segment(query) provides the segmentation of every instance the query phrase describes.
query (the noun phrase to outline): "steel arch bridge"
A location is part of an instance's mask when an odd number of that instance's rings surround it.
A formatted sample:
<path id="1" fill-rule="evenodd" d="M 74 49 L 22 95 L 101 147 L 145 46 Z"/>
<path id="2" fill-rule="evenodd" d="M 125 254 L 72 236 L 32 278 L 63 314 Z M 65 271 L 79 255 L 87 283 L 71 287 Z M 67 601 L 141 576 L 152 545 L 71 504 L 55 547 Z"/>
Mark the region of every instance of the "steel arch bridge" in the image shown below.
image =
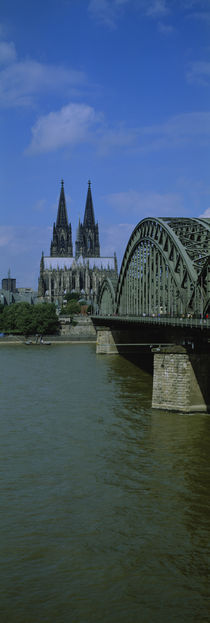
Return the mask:
<path id="1" fill-rule="evenodd" d="M 148 217 L 139 222 L 130 237 L 124 254 L 116 289 L 107 278 L 102 283 L 99 295 L 99 315 L 112 314 L 132 316 L 168 314 L 166 315 L 177 316 L 189 314 L 200 316 L 210 311 L 210 219 L 192 218 L 156 218 Z"/>
<path id="2" fill-rule="evenodd" d="M 100 314 L 112 314 L 115 308 L 115 290 L 114 285 L 108 277 L 103 280 L 99 293 L 98 300 L 98 305 L 100 310 Z"/>

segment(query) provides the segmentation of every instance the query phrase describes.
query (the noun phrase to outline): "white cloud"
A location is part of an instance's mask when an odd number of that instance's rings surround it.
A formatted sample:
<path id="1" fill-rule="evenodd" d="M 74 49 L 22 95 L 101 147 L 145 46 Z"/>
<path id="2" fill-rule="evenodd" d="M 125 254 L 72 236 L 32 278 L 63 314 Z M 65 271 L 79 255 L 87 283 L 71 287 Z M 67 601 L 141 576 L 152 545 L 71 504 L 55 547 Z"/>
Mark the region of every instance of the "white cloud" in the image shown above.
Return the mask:
<path id="1" fill-rule="evenodd" d="M 108 0 L 91 0 L 89 4 L 89 12 L 91 16 L 95 17 L 98 21 L 103 23 L 107 26 L 111 28 L 115 27 L 115 16 L 116 18 L 115 10 L 115 6 L 111 6 Z"/>
<path id="2" fill-rule="evenodd" d="M 141 144 L 141 149 L 144 151 L 158 150 L 163 148 L 174 147 L 179 147 L 195 140 L 204 144 L 209 141 L 210 133 L 210 112 L 193 112 L 191 113 L 185 113 L 172 117 L 166 122 L 162 124 L 144 127 L 139 129 Z"/>
<path id="3" fill-rule="evenodd" d="M 157 25 L 158 26 L 158 30 L 161 34 L 166 35 L 168 35 L 174 32 L 174 27 L 172 25 L 164 23 L 165 22 L 159 21 Z"/>
<path id="4" fill-rule="evenodd" d="M 32 139 L 26 153 L 31 154 L 54 151 L 67 146 L 75 146 L 83 142 L 94 144 L 99 154 L 103 156 L 108 154 L 114 149 L 119 149 L 131 147 L 137 145 L 139 129 L 126 128 L 124 124 L 119 124 L 114 128 L 110 128 L 105 124 L 103 114 L 97 111 L 92 107 L 84 103 L 70 103 L 59 110 L 40 117 L 32 128 Z"/>
<path id="5" fill-rule="evenodd" d="M 104 198 L 109 205 L 121 218 L 126 217 L 126 222 L 113 225 L 106 227 L 100 227 L 100 235 L 102 243 L 103 254 L 108 256 L 113 254 L 116 251 L 118 262 L 118 269 L 120 267 L 125 250 L 129 239 L 138 222 L 147 217 L 152 217 L 183 216 L 184 211 L 182 195 L 175 193 L 166 193 L 164 194 L 152 192 L 148 192 L 142 193 L 132 189 L 125 192 L 115 193 L 108 195 Z M 127 221 L 128 214 L 130 221 Z"/>
<path id="6" fill-rule="evenodd" d="M 32 287 L 37 290 L 38 282 L 39 268 L 42 250 L 48 248 L 51 235 L 51 228 L 47 227 L 43 228 L 30 226 L 26 227 L 11 226 L 3 227 L 0 226 L 0 248 L 2 252 L 1 257 L 1 279 L 7 276 L 9 267 L 11 270 L 11 277 L 17 279 L 17 287 L 24 286 Z"/>
<path id="7" fill-rule="evenodd" d="M 186 18 L 201 19 L 207 21 L 210 19 L 209 0 L 89 0 L 88 8 L 90 15 L 98 21 L 111 29 L 116 28 L 118 19 L 120 18 L 123 13 L 123 9 L 127 8 L 135 11 L 141 16 L 156 20 L 162 20 L 170 14 L 173 16 L 178 10 Z M 164 24 L 162 21 L 158 23 L 158 30 L 166 35 L 170 33 L 174 30 L 172 25 L 166 25 L 164 30 Z"/>
<path id="8" fill-rule="evenodd" d="M 15 61 L 16 59 L 16 51 L 15 46 L 13 42 L 10 42 L 0 41 L 0 65 L 4 65 Z"/>
<path id="9" fill-rule="evenodd" d="M 8 245 L 14 238 L 14 234 L 15 230 L 13 227 L 5 226 L 0 226 L 0 248 L 2 248 L 2 249 Z"/>
<path id="10" fill-rule="evenodd" d="M 137 223 L 119 223 L 108 227 L 100 227 L 101 248 L 104 256 L 107 257 L 113 256 L 114 252 L 116 252 L 118 263 L 118 271 L 120 268 L 125 249 L 131 234 L 136 224 Z"/>
<path id="11" fill-rule="evenodd" d="M 46 199 L 42 198 L 44 199 L 40 199 L 34 204 L 33 209 L 34 212 L 44 212 L 44 210 L 45 210 L 47 206 L 47 202 Z"/>
<path id="12" fill-rule="evenodd" d="M 183 203 L 182 196 L 177 193 L 167 193 L 163 194 L 154 192 L 148 193 L 142 193 L 131 189 L 131 190 L 124 192 L 110 194 L 106 198 L 107 201 L 121 216 L 127 214 L 131 215 L 132 214 L 138 219 L 137 223 L 143 218 L 147 216 L 167 216 L 172 215 L 181 216 L 183 212 Z"/>
<path id="13" fill-rule="evenodd" d="M 54 151 L 66 146 L 72 147 L 84 142 L 93 144 L 101 156 L 105 156 L 115 149 L 134 149 L 140 152 L 158 151 L 162 149 L 173 148 L 179 148 L 194 141 L 206 144 L 210 136 L 210 112 L 185 113 L 173 117 L 163 124 L 147 126 L 136 128 L 128 128 L 123 124 L 119 124 L 113 129 L 105 123 L 103 114 L 98 112 L 92 107 L 84 103 L 70 103 L 57 111 L 39 117 L 32 129 L 32 139 L 26 153 L 31 154 Z"/>
<path id="14" fill-rule="evenodd" d="M 167 5 L 166 0 L 149 0 L 145 5 L 145 12 L 147 16 L 155 18 L 158 17 L 168 14 L 169 10 L 169 9 Z"/>
<path id="15" fill-rule="evenodd" d="M 2 41 L 0 44 L 0 62 L 5 65 L 0 72 L 0 106 L 5 107 L 24 106 L 28 106 L 32 104 L 34 100 L 34 96 L 43 92 L 59 92 L 60 89 L 65 89 L 69 95 L 80 86 L 85 83 L 85 77 L 83 72 L 77 71 L 59 66 L 43 64 L 33 59 L 27 59 L 20 61 L 16 59 L 16 53 L 14 43 L 7 43 Z"/>
<path id="16" fill-rule="evenodd" d="M 100 22 L 104 24 L 110 28 L 115 28 L 116 23 L 116 19 L 119 15 L 120 9 L 122 9 L 124 5 L 128 4 L 132 0 L 90 0 L 89 5 L 89 12 L 91 16 L 95 18 Z"/>
<path id="17" fill-rule="evenodd" d="M 196 2 L 197 5 L 199 10 L 194 10 L 187 15 L 188 18 L 196 20 L 196 21 L 199 20 L 205 21 L 207 24 L 210 20 L 210 12 L 209 10 L 205 10 L 205 6 L 202 7 L 201 4 L 199 7 L 199 1 L 198 3 Z M 208 0 L 207 1 L 206 7 L 207 9 L 209 8 L 209 4 Z"/>
<path id="18" fill-rule="evenodd" d="M 208 208 L 204 211 L 205 212 L 201 214 L 200 213 L 199 218 L 206 218 L 210 219 L 210 207 Z"/>
<path id="19" fill-rule="evenodd" d="M 126 216 L 126 222 L 115 224 L 108 227 L 100 227 L 101 246 L 103 249 L 103 254 L 108 256 L 112 255 L 116 251 L 118 262 L 118 270 L 120 268 L 124 253 L 129 239 L 138 222 L 147 217 L 152 216 L 156 217 L 179 216 L 183 216 L 184 211 L 182 195 L 175 193 L 164 193 L 166 194 L 148 192 L 142 193 L 135 190 L 129 190 L 129 191 L 111 194 L 104 197 L 105 200 L 120 217 L 122 219 Z M 128 214 L 130 221 L 127 221 Z"/>
<path id="20" fill-rule="evenodd" d="M 5 25 L 6 24 L 0 23 L 0 38 L 2 39 L 6 39 L 7 37 L 7 31 Z"/>
<path id="21" fill-rule="evenodd" d="M 89 13 L 100 22 L 107 26 L 111 28 L 116 28 L 117 19 L 122 14 L 122 9 L 129 5 L 129 7 L 138 10 L 141 14 L 146 16 L 150 18 L 158 18 L 163 17 L 168 14 L 169 10 L 167 4 L 167 0 L 90 0 L 89 5 Z"/>
<path id="22" fill-rule="evenodd" d="M 106 128 L 102 126 L 97 138 L 98 142 L 98 150 L 101 155 L 105 155 L 109 153 L 113 149 L 120 148 L 122 151 L 122 148 L 127 148 L 132 146 L 136 144 L 137 139 L 138 135 L 138 130 L 126 128 L 123 124 L 118 124 L 117 128 Z"/>
<path id="23" fill-rule="evenodd" d="M 89 11 L 90 15 L 106 26 L 112 28 L 116 28 L 117 20 L 122 14 L 122 10 L 127 7 L 136 10 L 141 15 L 154 19 L 158 19 L 163 18 L 170 13 L 170 2 L 167 0 L 90 0 L 89 5 Z"/>
<path id="24" fill-rule="evenodd" d="M 49 238 L 49 227 L 43 229 L 38 227 L 28 226 L 30 227 L 12 226 L 0 226 L 0 248 L 4 249 L 8 247 L 10 248 L 10 253 L 13 257 L 17 255 L 21 252 L 30 251 L 31 248 L 37 246 L 37 242 L 42 244 L 45 240 L 47 235 Z"/>
<path id="25" fill-rule="evenodd" d="M 208 86 L 210 83 L 210 62 L 200 61 L 192 63 L 191 64 L 187 72 L 187 81 L 191 84 L 199 84 L 203 86 Z"/>
<path id="26" fill-rule="evenodd" d="M 93 108 L 85 104 L 70 103 L 56 112 L 51 112 L 47 115 L 40 117 L 32 129 L 32 140 L 27 152 L 30 154 L 53 151 L 62 147 L 69 145 L 74 145 L 86 141 L 91 140 L 91 136 L 90 132 L 92 128 L 96 126 L 100 118 L 100 114 L 98 116 Z"/>

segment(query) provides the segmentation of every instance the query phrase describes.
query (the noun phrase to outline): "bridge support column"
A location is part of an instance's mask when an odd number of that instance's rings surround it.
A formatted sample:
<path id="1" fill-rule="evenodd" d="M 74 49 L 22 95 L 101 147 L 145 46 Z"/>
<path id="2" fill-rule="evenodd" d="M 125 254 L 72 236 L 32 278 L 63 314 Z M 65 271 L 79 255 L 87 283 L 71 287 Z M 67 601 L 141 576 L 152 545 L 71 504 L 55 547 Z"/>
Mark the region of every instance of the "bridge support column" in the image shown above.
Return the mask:
<path id="1" fill-rule="evenodd" d="M 111 331 L 108 327 L 100 328 L 99 329 L 96 327 L 97 332 L 96 349 L 96 353 L 99 354 L 117 354 L 118 350 L 116 345 Z"/>
<path id="2" fill-rule="evenodd" d="M 210 385 L 209 381 L 210 353 L 188 353 L 186 349 L 180 346 L 169 348 L 163 348 L 158 352 L 154 350 L 154 367 L 153 384 L 152 407 L 159 409 L 170 410 L 184 412 L 207 412 L 210 408 Z"/>

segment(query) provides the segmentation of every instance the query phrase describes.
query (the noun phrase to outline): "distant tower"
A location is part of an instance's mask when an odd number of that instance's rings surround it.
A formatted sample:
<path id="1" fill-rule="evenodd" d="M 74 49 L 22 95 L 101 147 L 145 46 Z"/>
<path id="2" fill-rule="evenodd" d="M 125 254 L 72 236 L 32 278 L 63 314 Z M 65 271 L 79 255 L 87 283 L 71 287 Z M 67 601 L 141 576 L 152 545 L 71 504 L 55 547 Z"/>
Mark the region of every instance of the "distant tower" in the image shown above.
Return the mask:
<path id="1" fill-rule="evenodd" d="M 8 273 L 8 278 L 6 278 L 2 279 L 2 289 L 6 290 L 7 291 L 15 293 L 16 291 L 16 279 L 11 278 L 11 273 L 9 268 Z"/>
<path id="2" fill-rule="evenodd" d="M 56 224 L 54 222 L 53 229 L 53 238 L 51 244 L 50 253 L 51 257 L 73 257 L 72 236 L 71 224 L 68 224 L 68 221 L 66 205 L 64 190 L 64 183 L 62 179 L 61 184 L 61 188 L 58 208 Z"/>
<path id="3" fill-rule="evenodd" d="M 77 237 L 75 245 L 75 258 L 78 259 L 80 255 L 87 258 L 90 257 L 100 257 L 100 249 L 99 238 L 98 223 L 95 224 L 95 221 L 93 205 L 91 190 L 91 183 L 89 180 L 86 202 L 85 211 L 83 224 L 79 223 L 77 233 Z"/>

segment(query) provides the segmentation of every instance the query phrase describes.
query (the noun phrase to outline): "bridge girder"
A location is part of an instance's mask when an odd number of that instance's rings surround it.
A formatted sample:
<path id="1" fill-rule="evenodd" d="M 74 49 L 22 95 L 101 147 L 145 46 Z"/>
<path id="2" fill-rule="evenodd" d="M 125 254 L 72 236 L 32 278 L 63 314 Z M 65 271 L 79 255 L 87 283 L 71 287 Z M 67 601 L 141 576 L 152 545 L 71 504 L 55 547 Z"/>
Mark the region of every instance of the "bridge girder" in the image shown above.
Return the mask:
<path id="1" fill-rule="evenodd" d="M 114 304 L 112 290 L 112 307 L 105 301 L 108 296 L 109 285 L 104 283 L 100 299 L 103 304 L 103 313 L 111 313 L 115 312 L 121 315 L 149 315 L 163 313 L 175 315 L 185 314 L 190 312 L 197 315 L 202 314 L 209 309 L 210 293 L 210 219 L 180 218 L 156 218 L 148 217 L 139 222 L 130 237 L 124 255 L 118 280 Z"/>
<path id="2" fill-rule="evenodd" d="M 172 219 L 147 217 L 137 225 L 132 234 L 127 245 L 121 267 L 116 295 L 116 312 L 122 314 L 153 314 L 161 313 L 180 314 L 189 312 L 198 313 L 205 310 L 208 297 L 206 280 L 199 279 L 209 255 L 210 229 L 210 223 L 199 219 Z M 200 241 L 200 255 L 198 251 L 198 241 Z"/>
<path id="3" fill-rule="evenodd" d="M 115 291 L 114 286 L 111 280 L 107 277 L 103 280 L 99 293 L 98 300 L 98 304 L 100 312 L 100 314 L 113 314 L 115 309 Z"/>

